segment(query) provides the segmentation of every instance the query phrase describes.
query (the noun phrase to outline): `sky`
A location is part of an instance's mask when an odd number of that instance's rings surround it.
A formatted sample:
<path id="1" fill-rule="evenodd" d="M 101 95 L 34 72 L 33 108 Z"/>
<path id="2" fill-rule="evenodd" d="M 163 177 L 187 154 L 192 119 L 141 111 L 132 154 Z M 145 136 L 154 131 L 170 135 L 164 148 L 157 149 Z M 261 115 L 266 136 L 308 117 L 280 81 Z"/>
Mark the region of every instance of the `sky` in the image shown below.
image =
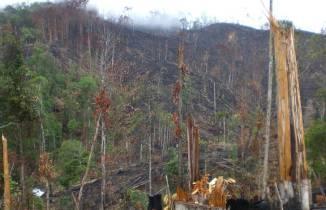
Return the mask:
<path id="1" fill-rule="evenodd" d="M 238 23 L 244 25 L 256 28 L 261 28 L 267 21 L 266 17 L 269 6 L 269 0 L 89 0 L 88 6 L 97 9 L 99 13 L 107 17 L 118 17 L 122 14 L 129 15 L 135 24 L 148 25 L 158 25 L 167 27 L 178 23 L 180 18 L 185 17 L 189 20 L 194 20 L 198 19 L 202 21 L 213 20 L 220 22 Z M 315 32 L 320 32 L 322 28 L 326 27 L 326 0 L 274 0 L 274 15 L 277 19 L 288 20 L 292 21 L 297 29 Z M 0 0 L 0 7 L 10 4 L 14 4 L 24 2 L 31 3 L 35 0 Z M 153 15 L 154 11 L 160 14 Z M 124 8 L 130 8 L 128 11 Z"/>

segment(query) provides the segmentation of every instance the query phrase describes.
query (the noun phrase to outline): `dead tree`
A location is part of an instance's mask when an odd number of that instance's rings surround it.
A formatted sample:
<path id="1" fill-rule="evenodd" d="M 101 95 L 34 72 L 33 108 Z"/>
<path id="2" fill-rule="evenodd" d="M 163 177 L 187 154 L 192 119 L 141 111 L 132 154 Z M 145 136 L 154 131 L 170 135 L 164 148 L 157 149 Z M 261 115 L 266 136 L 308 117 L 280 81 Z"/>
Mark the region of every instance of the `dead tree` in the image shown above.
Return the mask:
<path id="1" fill-rule="evenodd" d="M 274 38 L 275 56 L 277 76 L 278 120 L 279 159 L 281 184 L 285 191 L 282 199 L 286 201 L 294 197 L 293 189 L 293 185 L 295 185 L 294 191 L 301 205 L 302 210 L 309 210 L 309 190 L 307 172 L 306 153 L 305 148 L 301 106 L 297 64 L 295 51 L 294 34 L 294 30 L 291 23 L 286 22 L 280 23 L 273 19 L 271 21 L 274 34 Z"/>
<path id="2" fill-rule="evenodd" d="M 82 179 L 78 195 L 77 200 L 75 199 L 76 204 L 76 208 L 77 210 L 81 209 L 81 201 L 83 193 L 83 189 L 87 179 L 90 168 L 92 156 L 93 154 L 96 141 L 98 134 L 99 127 L 101 119 L 101 113 L 97 118 L 97 119 L 94 136 L 93 137 L 91 148 L 89 155 L 85 172 Z"/>

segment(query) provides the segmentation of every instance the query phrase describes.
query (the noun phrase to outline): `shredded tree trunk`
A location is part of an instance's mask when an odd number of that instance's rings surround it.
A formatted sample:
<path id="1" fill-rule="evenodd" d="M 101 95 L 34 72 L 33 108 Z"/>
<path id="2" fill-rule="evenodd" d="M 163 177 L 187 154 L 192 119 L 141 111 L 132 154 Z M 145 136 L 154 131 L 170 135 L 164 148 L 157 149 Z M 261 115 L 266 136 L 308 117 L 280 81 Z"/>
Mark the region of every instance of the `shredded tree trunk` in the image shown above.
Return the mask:
<path id="1" fill-rule="evenodd" d="M 301 206 L 302 210 L 309 210 L 309 191 L 308 168 L 306 159 L 306 155 L 304 139 L 304 133 L 303 124 L 301 103 L 300 92 L 299 84 L 297 63 L 296 58 L 294 38 L 294 30 L 292 26 L 289 31 L 288 44 L 289 46 L 287 51 L 288 65 L 288 69 L 290 88 L 289 90 L 291 98 L 290 102 L 291 106 L 292 120 L 291 122 L 293 126 L 293 133 L 296 151 L 295 152 L 295 162 L 296 160 L 295 177 L 296 181 L 301 187 L 299 195 L 301 195 Z"/>
<path id="2" fill-rule="evenodd" d="M 152 130 L 151 128 L 152 128 L 151 109 L 150 102 L 149 105 L 149 123 L 150 127 L 149 138 L 148 146 L 149 148 L 148 153 L 149 151 L 149 168 L 148 172 L 149 178 L 149 194 L 151 197 L 152 193 L 152 138 L 151 134 Z"/>
<path id="3" fill-rule="evenodd" d="M 302 210 L 309 210 L 309 182 L 307 174 L 307 167 L 303 125 L 301 103 L 297 64 L 295 51 L 294 32 L 292 25 L 276 22 L 275 20 L 271 20 L 274 33 L 275 56 L 277 73 L 278 89 L 278 128 L 279 150 L 279 160 L 281 180 L 284 182 L 285 189 L 294 183 L 296 184 L 295 193 L 301 205 Z M 290 190 L 285 193 L 285 199 L 294 197 Z"/>

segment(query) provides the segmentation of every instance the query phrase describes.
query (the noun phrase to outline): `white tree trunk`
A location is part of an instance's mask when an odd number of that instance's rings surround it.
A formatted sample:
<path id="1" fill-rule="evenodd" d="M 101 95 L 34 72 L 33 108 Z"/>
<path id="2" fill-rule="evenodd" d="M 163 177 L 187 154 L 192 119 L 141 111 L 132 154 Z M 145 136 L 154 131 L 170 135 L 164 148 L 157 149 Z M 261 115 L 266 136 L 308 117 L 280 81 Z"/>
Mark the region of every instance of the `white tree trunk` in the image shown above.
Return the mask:
<path id="1" fill-rule="evenodd" d="M 301 182 L 301 197 L 302 201 L 301 202 L 301 206 L 302 210 L 309 210 L 310 208 L 310 204 L 309 197 L 310 199 L 309 190 L 309 180 L 307 179 L 303 179 Z"/>
<path id="2" fill-rule="evenodd" d="M 21 196 L 21 204 L 20 202 L 22 209 L 23 209 L 26 203 L 26 193 L 25 176 L 25 167 L 24 150 L 23 146 L 22 131 L 22 124 L 20 124 L 19 131 L 19 146 L 21 162 L 20 168 L 20 172 Z"/>
<path id="3" fill-rule="evenodd" d="M 152 151 L 152 139 L 150 134 L 149 139 L 149 145 L 148 143 L 149 147 L 149 195 L 152 195 L 152 162 L 151 157 L 152 159 L 151 155 Z"/>
<path id="4" fill-rule="evenodd" d="M 106 181 L 106 143 L 105 128 L 105 124 L 103 119 L 102 118 L 101 127 L 101 142 L 102 140 L 101 147 L 101 161 L 102 175 L 101 192 L 101 197 L 100 210 L 104 210 L 105 203 L 105 199 Z"/>
<path id="5" fill-rule="evenodd" d="M 46 210 L 50 210 L 50 186 L 49 181 L 50 180 L 46 179 Z"/>
<path id="6" fill-rule="evenodd" d="M 273 70 L 274 65 L 273 46 L 273 34 L 271 29 L 270 28 L 269 45 L 269 59 L 268 80 L 268 84 L 267 103 L 266 124 L 265 142 L 264 151 L 263 175 L 263 181 L 262 198 L 266 198 L 267 191 L 268 173 L 269 150 L 270 140 L 270 135 L 271 115 L 272 94 L 273 84 L 273 74 L 274 68 Z M 272 17 L 273 5 L 273 0 L 270 0 L 270 14 Z"/>
<path id="7" fill-rule="evenodd" d="M 216 84 L 214 80 L 213 87 L 214 101 L 214 115 L 215 117 L 217 107 L 216 104 Z"/>
<path id="8" fill-rule="evenodd" d="M 101 114 L 100 114 L 97 120 L 96 125 L 95 132 L 93 138 L 91 147 L 89 155 L 85 172 L 82 179 L 81 184 L 78 195 L 76 206 L 77 210 L 81 209 L 80 208 L 82 195 L 83 195 L 83 188 L 88 176 L 89 171 L 92 157 L 94 150 L 96 141 L 98 134 L 99 127 L 101 118 Z"/>

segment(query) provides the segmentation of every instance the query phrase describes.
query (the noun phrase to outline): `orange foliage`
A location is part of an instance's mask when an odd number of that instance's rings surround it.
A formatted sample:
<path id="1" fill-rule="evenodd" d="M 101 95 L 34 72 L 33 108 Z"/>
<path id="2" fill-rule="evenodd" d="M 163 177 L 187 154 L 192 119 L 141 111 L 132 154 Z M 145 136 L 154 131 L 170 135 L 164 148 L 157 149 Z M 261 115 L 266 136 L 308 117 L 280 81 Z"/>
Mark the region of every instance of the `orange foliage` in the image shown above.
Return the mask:
<path id="1" fill-rule="evenodd" d="M 48 153 L 44 152 L 45 153 L 40 154 L 39 163 L 39 173 L 41 180 L 49 180 L 55 177 L 54 166 L 53 167 L 53 162 L 50 158 Z"/>
<path id="2" fill-rule="evenodd" d="M 181 85 L 179 80 L 177 80 L 173 89 L 172 96 L 172 100 L 175 105 L 178 105 L 178 103 L 180 99 L 180 97 Z"/>
<path id="3" fill-rule="evenodd" d="M 184 46 L 183 44 L 179 46 L 178 51 L 178 67 L 181 72 L 183 76 L 188 73 L 187 66 L 184 62 Z"/>
<path id="4" fill-rule="evenodd" d="M 175 136 L 179 138 L 181 137 L 181 132 L 180 123 L 179 114 L 176 112 L 174 112 L 172 118 L 173 122 L 175 126 Z"/>
<path id="5" fill-rule="evenodd" d="M 102 116 L 105 122 L 106 127 L 110 126 L 109 125 L 109 119 L 108 115 L 110 104 L 111 106 L 111 101 L 108 96 L 108 95 L 105 90 L 106 89 L 102 89 L 98 94 L 95 99 L 96 108 L 95 113 L 96 118 L 100 115 L 98 114 L 102 114 Z"/>

